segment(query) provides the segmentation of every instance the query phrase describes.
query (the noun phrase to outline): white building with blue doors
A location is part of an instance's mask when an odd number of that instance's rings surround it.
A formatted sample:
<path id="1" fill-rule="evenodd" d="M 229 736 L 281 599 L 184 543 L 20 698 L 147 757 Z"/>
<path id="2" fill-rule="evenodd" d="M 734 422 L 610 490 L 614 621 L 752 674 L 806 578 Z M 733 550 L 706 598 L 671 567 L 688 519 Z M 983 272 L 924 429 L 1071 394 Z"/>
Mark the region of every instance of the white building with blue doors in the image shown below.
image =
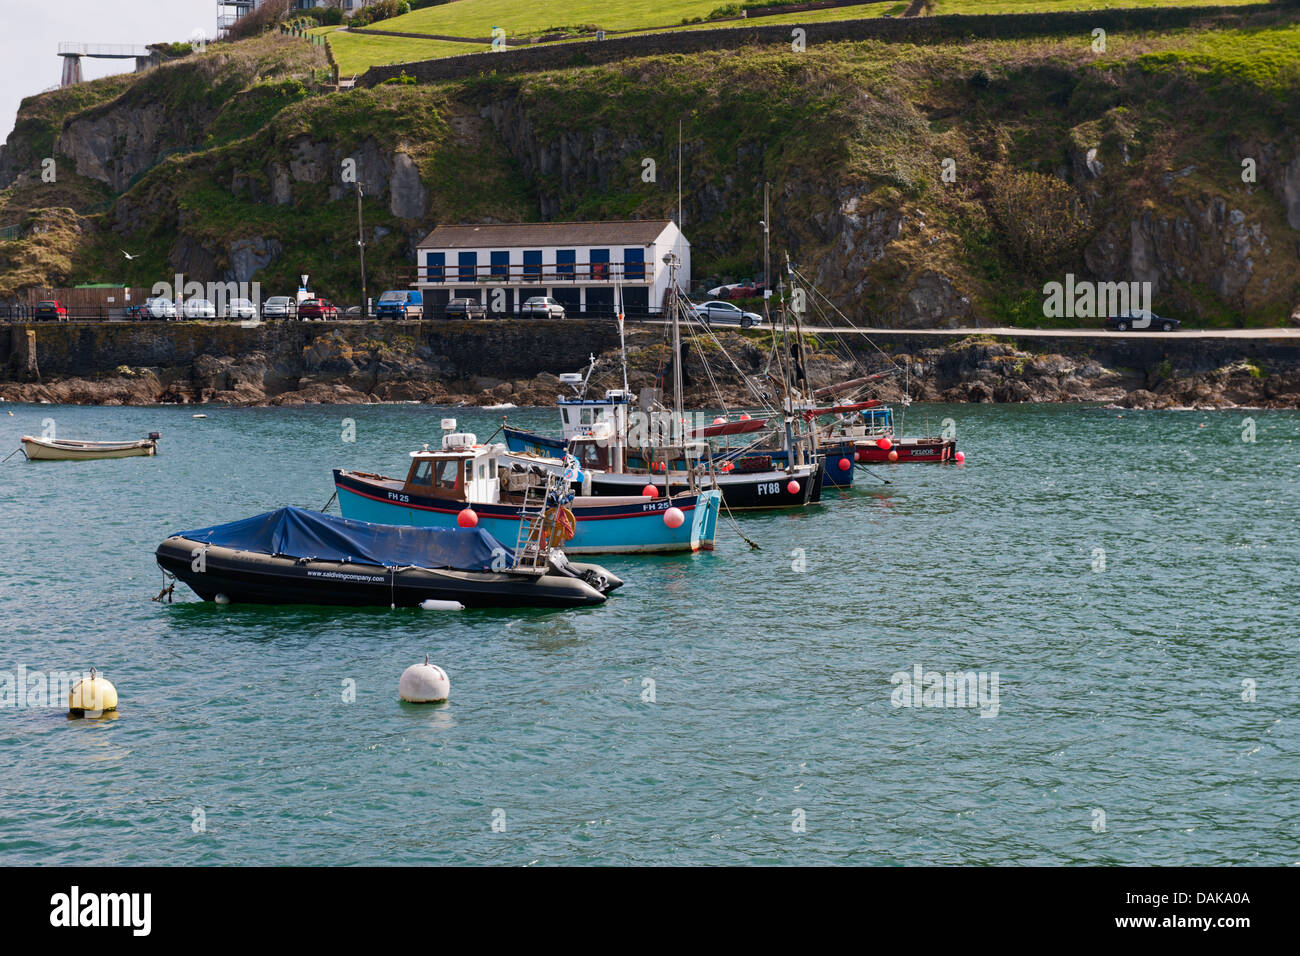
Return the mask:
<path id="1" fill-rule="evenodd" d="M 551 296 L 561 303 L 569 314 L 614 315 L 620 293 L 625 315 L 658 313 L 671 283 L 665 257 L 674 252 L 679 259 L 678 286 L 687 290 L 690 280 L 690 245 L 674 222 L 665 219 L 599 222 L 560 222 L 437 226 L 417 247 L 417 271 L 412 286 L 422 291 L 427 314 L 438 314 L 450 298 L 471 298 L 487 306 L 488 312 L 515 313 L 529 297 Z"/>

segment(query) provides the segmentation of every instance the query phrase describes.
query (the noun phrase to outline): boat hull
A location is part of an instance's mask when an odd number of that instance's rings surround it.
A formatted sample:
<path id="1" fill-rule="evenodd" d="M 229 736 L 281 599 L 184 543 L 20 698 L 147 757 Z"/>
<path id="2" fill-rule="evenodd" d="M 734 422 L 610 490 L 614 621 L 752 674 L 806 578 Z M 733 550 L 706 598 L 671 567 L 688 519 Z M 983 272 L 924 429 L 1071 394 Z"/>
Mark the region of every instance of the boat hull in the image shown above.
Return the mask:
<path id="1" fill-rule="evenodd" d="M 30 436 L 23 436 L 21 440 L 24 453 L 28 460 L 40 461 L 63 460 L 94 460 L 152 456 L 156 454 L 157 444 L 154 440 L 144 440 L 125 442 L 87 442 L 37 439 Z"/>
<path id="2" fill-rule="evenodd" d="M 823 467 L 819 464 L 793 473 L 783 471 L 771 471 L 755 473 L 729 473 L 716 476 L 717 488 L 722 494 L 724 503 L 730 511 L 753 510 L 768 510 L 801 507 L 820 501 Z M 598 473 L 591 476 L 592 495 L 603 496 L 626 495 L 645 485 L 654 485 L 663 496 L 666 489 L 676 495 L 687 493 L 688 486 L 684 476 L 665 476 L 661 474 L 628 474 Z M 789 490 L 792 480 L 798 485 L 794 491 Z M 706 481 L 715 480 L 711 475 Z"/>
<path id="3" fill-rule="evenodd" d="M 717 492 L 676 496 L 672 501 L 619 492 L 635 501 L 602 502 L 591 498 L 576 498 L 570 506 L 575 518 L 576 535 L 562 546 L 567 555 L 622 553 L 690 552 L 713 549 L 721 497 Z M 382 483 L 335 469 L 335 484 L 343 517 L 378 523 L 424 527 L 455 527 L 465 503 L 394 490 Z M 508 504 L 473 504 L 479 526 L 510 547 L 518 540 L 521 516 L 519 507 Z M 670 507 L 680 508 L 686 519 L 679 528 L 668 528 L 663 515 Z"/>
<path id="4" fill-rule="evenodd" d="M 952 459 L 956 451 L 956 441 L 951 439 L 904 438 L 893 440 L 889 450 L 882 449 L 873 441 L 859 441 L 855 443 L 856 459 L 859 463 L 876 464 L 891 464 L 889 457 L 890 451 L 897 451 L 897 456 L 893 463 L 918 462 L 945 462 Z"/>
<path id="5" fill-rule="evenodd" d="M 853 466 L 856 450 L 852 442 L 821 446 L 820 454 L 824 455 L 822 481 L 822 487 L 829 486 L 840 488 L 851 487 L 854 481 L 855 471 Z M 764 450 L 757 453 L 769 458 L 774 466 L 785 467 L 789 455 L 783 450 Z M 745 459 L 741 458 L 738 463 L 743 465 Z M 846 462 L 848 467 L 842 467 Z"/>
<path id="6" fill-rule="evenodd" d="M 607 598 L 581 579 L 553 574 L 534 575 L 405 567 L 398 569 L 348 562 L 307 560 L 229 549 L 174 535 L 156 548 L 157 563 L 207 601 L 222 595 L 234 603 L 416 607 L 426 600 L 456 601 L 468 607 L 534 607 L 567 608 L 599 605 Z M 201 571 L 196 558 L 202 553 Z"/>

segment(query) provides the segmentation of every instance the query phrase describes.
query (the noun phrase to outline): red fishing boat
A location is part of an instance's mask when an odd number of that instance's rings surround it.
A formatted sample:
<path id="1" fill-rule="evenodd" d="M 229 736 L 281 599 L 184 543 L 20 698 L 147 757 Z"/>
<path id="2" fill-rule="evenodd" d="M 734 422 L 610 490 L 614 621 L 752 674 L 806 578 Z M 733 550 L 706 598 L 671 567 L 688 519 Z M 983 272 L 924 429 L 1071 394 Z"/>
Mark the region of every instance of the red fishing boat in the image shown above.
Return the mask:
<path id="1" fill-rule="evenodd" d="M 851 442 L 855 450 L 854 457 L 857 462 L 867 464 L 881 464 L 911 462 L 936 462 L 961 461 L 955 439 L 936 437 L 898 438 L 895 433 L 892 409 L 875 401 L 840 407 L 856 412 L 858 417 L 839 419 L 819 438 L 823 444 L 833 441 Z"/>

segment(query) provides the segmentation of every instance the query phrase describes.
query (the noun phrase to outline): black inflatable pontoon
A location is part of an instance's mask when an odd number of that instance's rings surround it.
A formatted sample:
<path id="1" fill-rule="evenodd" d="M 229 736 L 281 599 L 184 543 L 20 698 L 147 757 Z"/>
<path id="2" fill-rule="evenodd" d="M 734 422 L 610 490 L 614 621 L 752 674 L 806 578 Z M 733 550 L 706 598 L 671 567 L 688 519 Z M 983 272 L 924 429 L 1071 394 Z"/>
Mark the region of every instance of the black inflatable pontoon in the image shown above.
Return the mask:
<path id="1" fill-rule="evenodd" d="M 159 565 L 207 601 L 222 595 L 233 603 L 416 606 L 429 599 L 457 601 L 468 607 L 577 607 L 604 603 L 607 594 L 623 582 L 600 566 L 567 562 L 558 556 L 541 569 L 513 568 L 514 554 L 484 530 L 407 527 L 374 524 L 288 507 L 240 521 L 174 534 L 159 545 L 155 553 Z"/>

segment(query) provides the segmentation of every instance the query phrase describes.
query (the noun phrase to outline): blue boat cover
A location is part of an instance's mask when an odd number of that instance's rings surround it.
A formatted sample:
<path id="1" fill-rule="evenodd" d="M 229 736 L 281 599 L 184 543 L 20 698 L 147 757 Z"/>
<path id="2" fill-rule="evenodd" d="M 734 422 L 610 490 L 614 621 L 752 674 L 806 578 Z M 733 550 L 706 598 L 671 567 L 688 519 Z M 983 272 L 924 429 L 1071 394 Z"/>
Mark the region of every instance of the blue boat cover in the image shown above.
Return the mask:
<path id="1" fill-rule="evenodd" d="M 295 507 L 285 508 L 226 524 L 176 533 L 181 537 L 221 547 L 279 556 L 398 567 L 448 568 L 469 571 L 492 570 L 493 552 L 510 554 L 495 537 L 481 529 L 412 527 L 378 524 L 338 517 Z"/>

